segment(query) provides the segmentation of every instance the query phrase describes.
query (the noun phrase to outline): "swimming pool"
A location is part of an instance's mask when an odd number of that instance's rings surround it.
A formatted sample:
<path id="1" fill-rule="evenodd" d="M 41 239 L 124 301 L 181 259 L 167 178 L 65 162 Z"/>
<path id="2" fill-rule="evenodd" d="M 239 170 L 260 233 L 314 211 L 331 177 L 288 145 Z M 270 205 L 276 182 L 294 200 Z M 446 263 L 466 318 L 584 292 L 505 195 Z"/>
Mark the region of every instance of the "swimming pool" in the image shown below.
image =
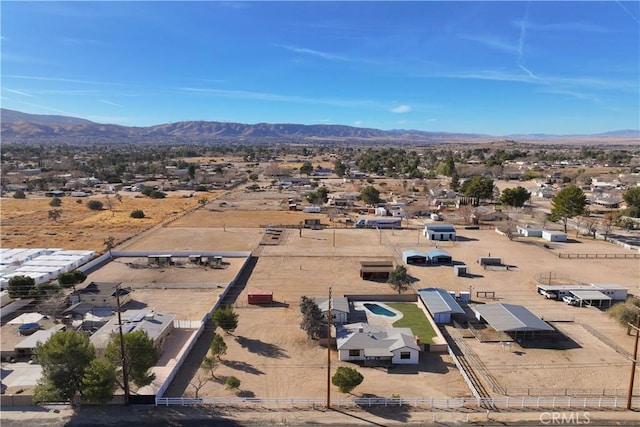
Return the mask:
<path id="1" fill-rule="evenodd" d="M 364 303 L 363 306 L 368 310 L 374 314 L 382 316 L 391 317 L 395 317 L 398 315 L 397 314 L 375 303 Z"/>

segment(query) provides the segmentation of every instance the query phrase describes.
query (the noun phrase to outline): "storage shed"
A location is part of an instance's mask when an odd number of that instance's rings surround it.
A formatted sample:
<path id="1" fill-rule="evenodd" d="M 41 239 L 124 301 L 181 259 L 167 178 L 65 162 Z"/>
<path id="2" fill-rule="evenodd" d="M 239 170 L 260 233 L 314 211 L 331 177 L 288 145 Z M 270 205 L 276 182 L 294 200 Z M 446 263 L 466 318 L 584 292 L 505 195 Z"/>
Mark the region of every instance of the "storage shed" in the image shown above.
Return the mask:
<path id="1" fill-rule="evenodd" d="M 465 314 L 465 312 L 447 290 L 439 288 L 426 288 L 418 290 L 418 295 L 432 317 L 437 324 L 447 324 L 452 322 L 452 316 Z"/>
<path id="2" fill-rule="evenodd" d="M 452 256 L 447 252 L 443 250 L 438 249 L 434 250 L 428 252 L 428 256 L 430 264 L 448 264 L 452 263 Z"/>
<path id="3" fill-rule="evenodd" d="M 248 304 L 271 304 L 273 301 L 273 292 L 269 291 L 252 291 L 248 293 Z"/>
<path id="4" fill-rule="evenodd" d="M 403 252 L 403 260 L 405 264 L 423 265 L 427 263 L 427 255 L 419 251 L 415 250 L 408 250 Z"/>
<path id="5" fill-rule="evenodd" d="M 394 269 L 393 262 L 390 260 L 386 260 L 384 261 L 360 261 L 361 266 L 360 271 L 360 276 L 365 280 L 387 280 L 390 274 Z"/>
<path id="6" fill-rule="evenodd" d="M 563 232 L 555 231 L 543 230 L 542 233 L 542 238 L 548 241 L 553 242 L 566 242 L 567 238 L 567 234 Z"/>
<path id="7" fill-rule="evenodd" d="M 454 226 L 451 224 L 426 224 L 423 232 L 424 236 L 428 238 L 428 240 L 443 241 L 456 241 L 456 234 Z"/>
<path id="8" fill-rule="evenodd" d="M 459 277 L 468 274 L 468 269 L 467 265 L 463 264 L 459 265 L 456 265 L 452 268 L 454 268 L 454 275 Z"/>

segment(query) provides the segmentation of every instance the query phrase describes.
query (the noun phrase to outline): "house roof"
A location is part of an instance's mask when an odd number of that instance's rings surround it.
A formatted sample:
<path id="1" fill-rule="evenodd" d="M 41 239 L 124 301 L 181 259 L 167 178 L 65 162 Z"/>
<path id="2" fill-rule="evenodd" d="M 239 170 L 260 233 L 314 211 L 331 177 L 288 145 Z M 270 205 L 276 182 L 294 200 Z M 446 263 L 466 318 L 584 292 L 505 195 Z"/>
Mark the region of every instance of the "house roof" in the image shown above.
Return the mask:
<path id="1" fill-rule="evenodd" d="M 510 304 L 496 303 L 490 304 L 480 305 L 476 307 L 477 312 L 497 331 L 502 332 L 537 331 L 551 331 L 555 329 L 532 313 L 524 306 Z"/>
<path id="2" fill-rule="evenodd" d="M 419 347 L 416 343 L 413 333 L 410 328 L 397 328 L 372 325 L 365 323 L 356 323 L 354 324 L 349 324 L 338 327 L 336 331 L 337 340 L 337 348 L 340 350 L 363 349 L 366 356 L 391 356 L 393 350 L 404 348 L 411 348 L 419 351 Z"/>
<path id="3" fill-rule="evenodd" d="M 464 314 L 465 312 L 447 290 L 439 288 L 426 288 L 418 290 L 418 294 L 426 306 L 428 310 L 432 315 L 444 313 L 459 314 Z"/>
<path id="4" fill-rule="evenodd" d="M 425 224 L 425 229 L 429 231 L 440 232 L 455 232 L 455 227 L 451 224 Z"/>
<path id="5" fill-rule="evenodd" d="M 14 347 L 16 350 L 21 349 L 32 349 L 36 347 L 38 343 L 46 343 L 52 335 L 59 331 L 64 329 L 66 327 L 64 325 L 58 324 L 49 329 L 37 331 L 23 340 Z"/>
<path id="6" fill-rule="evenodd" d="M 128 310 L 121 313 L 123 333 L 127 333 L 139 330 L 143 330 L 147 332 L 148 336 L 155 341 L 159 338 L 168 327 L 172 327 L 176 314 L 167 314 L 157 313 L 150 310 Z M 91 336 L 91 342 L 97 348 L 105 348 L 115 333 L 118 333 L 119 326 L 117 316 L 115 316 Z"/>
<path id="7" fill-rule="evenodd" d="M 9 325 L 19 325 L 28 323 L 32 323 L 39 322 L 44 316 L 39 313 L 31 312 L 33 313 L 24 313 L 20 315 L 8 322 Z"/>
<path id="8" fill-rule="evenodd" d="M 337 311 L 346 313 L 350 312 L 348 299 L 345 297 L 331 297 L 331 307 L 332 311 Z M 319 308 L 323 313 L 328 311 L 329 305 L 329 298 L 325 297 L 313 297 L 314 302 L 318 305 Z"/>

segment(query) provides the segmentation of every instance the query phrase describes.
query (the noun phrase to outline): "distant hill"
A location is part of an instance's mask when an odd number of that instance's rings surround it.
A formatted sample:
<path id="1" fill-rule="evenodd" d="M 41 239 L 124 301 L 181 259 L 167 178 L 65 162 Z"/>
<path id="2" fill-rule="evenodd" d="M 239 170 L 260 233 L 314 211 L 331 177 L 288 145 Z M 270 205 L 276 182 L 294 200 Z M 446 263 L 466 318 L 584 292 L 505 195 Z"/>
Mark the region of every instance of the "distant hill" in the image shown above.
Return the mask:
<path id="1" fill-rule="evenodd" d="M 248 124 L 208 121 L 188 121 L 164 124 L 146 127 L 130 127 L 111 124 L 102 124 L 83 119 L 56 115 L 34 115 L 6 109 L 0 109 L 1 135 L 3 142 L 84 143 L 179 143 L 202 142 L 232 142 L 241 141 L 258 143 L 278 141 L 311 142 L 317 141 L 334 142 L 357 142 L 374 144 L 395 143 L 427 144 L 444 143 L 482 143 L 504 139 L 504 137 L 476 134 L 416 131 L 412 130 L 385 130 L 337 125 L 273 124 L 266 123 Z M 602 139 L 606 142 L 612 138 L 637 138 L 639 131 L 623 130 L 588 137 L 591 142 L 593 138 Z M 518 139 L 531 141 L 552 140 L 565 137 L 539 134 L 541 135 L 518 135 Z"/>

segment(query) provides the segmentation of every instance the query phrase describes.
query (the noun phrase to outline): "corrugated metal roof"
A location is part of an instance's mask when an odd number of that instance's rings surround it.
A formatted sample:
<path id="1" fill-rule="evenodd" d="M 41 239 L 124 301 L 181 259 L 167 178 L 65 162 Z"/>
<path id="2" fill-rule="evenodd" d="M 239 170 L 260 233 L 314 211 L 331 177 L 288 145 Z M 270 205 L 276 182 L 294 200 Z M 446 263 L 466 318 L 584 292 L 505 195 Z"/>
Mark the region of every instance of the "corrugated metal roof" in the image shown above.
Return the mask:
<path id="1" fill-rule="evenodd" d="M 477 312 L 497 331 L 502 332 L 535 331 L 551 331 L 555 329 L 532 313 L 526 307 L 519 305 L 498 303 L 481 305 L 476 307 Z"/>
<path id="2" fill-rule="evenodd" d="M 433 315 L 444 313 L 459 314 L 464 314 L 465 312 L 456 301 L 448 292 L 449 291 L 439 288 L 427 288 L 418 290 L 418 293 L 429 311 Z"/>
<path id="3" fill-rule="evenodd" d="M 451 255 L 447 252 L 443 250 L 438 249 L 436 250 L 432 250 L 428 252 L 428 256 L 429 258 L 442 257 L 447 257 L 451 258 Z"/>
<path id="4" fill-rule="evenodd" d="M 425 257 L 426 259 L 426 255 L 422 252 L 417 250 L 405 250 L 407 251 L 403 251 L 403 258 L 405 259 L 409 257 L 417 257 L 415 256 L 421 257 Z"/>
<path id="5" fill-rule="evenodd" d="M 599 291 L 595 290 L 581 291 L 576 290 L 571 292 L 574 296 L 582 300 L 605 300 L 610 301 L 612 298 Z"/>

